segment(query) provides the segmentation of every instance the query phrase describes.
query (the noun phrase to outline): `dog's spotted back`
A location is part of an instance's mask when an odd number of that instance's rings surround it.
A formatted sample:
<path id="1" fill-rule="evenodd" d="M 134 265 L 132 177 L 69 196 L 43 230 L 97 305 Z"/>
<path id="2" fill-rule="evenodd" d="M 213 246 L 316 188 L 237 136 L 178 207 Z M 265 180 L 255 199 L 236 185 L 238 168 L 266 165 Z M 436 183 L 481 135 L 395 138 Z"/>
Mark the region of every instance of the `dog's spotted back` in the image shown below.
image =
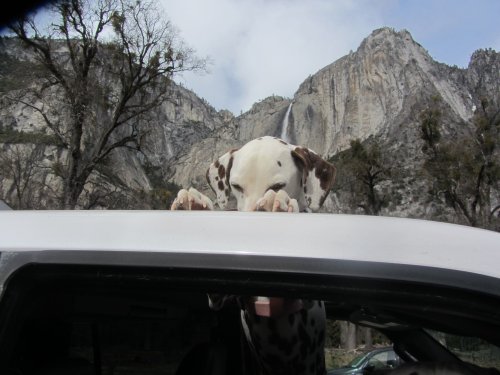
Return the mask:
<path id="1" fill-rule="evenodd" d="M 245 309 L 241 311 L 243 325 L 247 339 L 254 352 L 262 374 L 269 375 L 322 375 L 326 374 L 324 352 L 325 328 L 325 309 L 322 301 L 305 301 L 304 306 L 300 310 L 284 314 L 278 317 L 262 317 L 256 314 L 252 313 L 250 309 Z"/>
<path id="2" fill-rule="evenodd" d="M 212 309 L 219 310 L 229 301 L 238 303 L 241 309 L 241 323 L 260 375 L 326 375 L 324 348 L 326 325 L 326 318 L 325 307 L 323 301 L 274 298 L 270 299 L 283 301 L 281 311 L 275 311 L 267 316 L 258 313 L 254 304 L 255 297 L 241 297 L 209 294 L 209 304 Z"/>

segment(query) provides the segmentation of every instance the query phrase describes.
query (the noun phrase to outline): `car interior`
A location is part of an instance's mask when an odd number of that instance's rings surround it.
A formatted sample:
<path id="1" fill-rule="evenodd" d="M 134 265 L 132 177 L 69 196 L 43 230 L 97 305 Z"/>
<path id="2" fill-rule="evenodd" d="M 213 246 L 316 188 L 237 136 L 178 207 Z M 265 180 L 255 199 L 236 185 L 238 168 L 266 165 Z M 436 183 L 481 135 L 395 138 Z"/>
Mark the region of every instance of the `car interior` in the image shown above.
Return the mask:
<path id="1" fill-rule="evenodd" d="M 210 310 L 206 293 L 224 293 L 238 295 L 272 295 L 306 299 L 324 299 L 328 320 L 345 320 L 375 329 L 386 336 L 403 362 L 460 362 L 459 358 L 432 336 L 425 328 L 465 335 L 479 332 L 492 344 L 499 344 L 498 310 L 492 305 L 491 310 L 473 314 L 474 308 L 485 305 L 484 296 L 468 296 L 455 290 L 434 288 L 431 294 L 426 285 L 387 283 L 380 281 L 306 275 L 190 269 L 176 269 L 129 267 L 29 265 L 16 272 L 8 281 L 0 307 L 0 373 L 13 375 L 44 374 L 255 374 L 256 369 L 241 329 L 239 306 L 229 304 L 219 311 Z M 386 373 L 388 369 L 372 373 Z"/>

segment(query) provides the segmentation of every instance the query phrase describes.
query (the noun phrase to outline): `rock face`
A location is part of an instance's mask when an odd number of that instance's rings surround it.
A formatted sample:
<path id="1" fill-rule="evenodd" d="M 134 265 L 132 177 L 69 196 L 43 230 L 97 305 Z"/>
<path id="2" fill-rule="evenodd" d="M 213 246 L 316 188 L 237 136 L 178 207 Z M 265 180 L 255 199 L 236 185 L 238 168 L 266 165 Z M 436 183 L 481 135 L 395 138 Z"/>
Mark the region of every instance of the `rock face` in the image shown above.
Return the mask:
<path id="1" fill-rule="evenodd" d="M 396 32 L 390 29 L 384 28 L 373 32 L 361 45 L 357 51 L 344 57 L 310 77 L 301 85 L 294 98 L 293 114 L 297 142 L 308 144 L 322 153 L 330 155 L 349 146 L 349 140 L 358 138 L 362 140 L 373 134 L 389 134 L 395 126 L 407 120 L 410 114 L 408 110 L 420 99 L 439 93 L 458 118 L 466 120 L 472 116 L 473 101 L 468 88 L 458 82 L 451 74 L 452 69 L 434 61 L 424 49 L 414 41 L 407 31 Z"/>
<path id="2" fill-rule="evenodd" d="M 499 92 L 500 54 L 493 51 L 477 51 L 472 57 L 471 63 L 467 69 L 461 69 L 436 62 L 421 45 L 414 41 L 409 32 L 404 30 L 399 32 L 387 27 L 375 31 L 363 41 L 358 49 L 307 78 L 300 86 L 292 99 L 272 97 L 254 105 L 251 110 L 232 120 L 230 141 L 226 136 L 214 135 L 219 141 L 213 150 L 206 150 L 204 155 L 215 157 L 230 148 L 262 135 L 283 136 L 283 125 L 289 105 L 287 137 L 291 143 L 304 145 L 327 157 L 347 148 L 352 139 L 366 139 L 371 136 L 379 136 L 400 146 L 407 145 L 413 148 L 418 138 L 414 128 L 409 127 L 417 121 L 419 113 L 433 96 L 440 96 L 449 110 L 445 121 L 451 124 L 468 122 L 480 100 L 481 95 Z M 183 163 L 188 169 L 178 166 L 173 179 L 184 184 L 197 179 L 199 169 L 190 167 L 191 154 L 200 156 L 200 150 L 209 145 L 204 141 L 183 156 Z"/>
<path id="3" fill-rule="evenodd" d="M 198 144 L 218 133 L 223 138 L 228 131 L 232 136 L 232 122 L 234 118 L 229 112 L 218 112 L 207 103 L 198 97 L 192 92 L 180 86 L 173 84 L 170 100 L 164 103 L 156 112 L 157 123 L 151 129 L 144 142 L 144 152 L 147 159 L 150 163 L 163 169 L 166 174 L 172 173 L 180 158 L 189 150 L 196 150 Z"/>
<path id="4" fill-rule="evenodd" d="M 383 28 L 375 31 L 362 42 L 358 49 L 305 79 L 292 98 L 270 97 L 256 104 L 247 112 L 237 117 L 226 111 L 217 111 L 189 90 L 173 84 L 171 99 L 155 112 L 156 126 L 152 127 L 144 142 L 143 155 L 116 156 L 114 161 L 121 172 L 117 177 L 135 181 L 137 186 L 148 189 L 148 179 L 141 167 L 148 164 L 160 169 L 162 177 L 184 187 L 194 186 L 206 192 L 205 173 L 207 166 L 220 155 L 259 136 L 270 135 L 285 138 L 291 143 L 307 146 L 327 158 L 349 147 L 351 140 L 378 137 L 392 150 L 402 169 L 415 169 L 417 151 L 421 147 L 418 132 L 418 115 L 427 105 L 432 97 L 439 96 L 448 110 L 445 120 L 446 132 L 452 134 L 463 131 L 456 124 L 470 125 L 470 120 L 483 95 L 492 96 L 498 95 L 500 78 L 500 54 L 491 50 L 482 50 L 474 53 L 467 69 L 461 69 L 436 62 L 421 45 L 414 41 L 409 32 Z M 13 129 L 29 131 L 40 128 L 40 119 L 30 110 L 9 104 L 3 99 L 0 109 L 4 128 L 7 124 Z M 29 55 L 3 43 L 0 47 L 2 55 L 29 60 Z M 337 206 L 334 195 L 329 207 L 332 212 Z M 3 194 L 7 191 L 8 179 L 3 177 Z"/>

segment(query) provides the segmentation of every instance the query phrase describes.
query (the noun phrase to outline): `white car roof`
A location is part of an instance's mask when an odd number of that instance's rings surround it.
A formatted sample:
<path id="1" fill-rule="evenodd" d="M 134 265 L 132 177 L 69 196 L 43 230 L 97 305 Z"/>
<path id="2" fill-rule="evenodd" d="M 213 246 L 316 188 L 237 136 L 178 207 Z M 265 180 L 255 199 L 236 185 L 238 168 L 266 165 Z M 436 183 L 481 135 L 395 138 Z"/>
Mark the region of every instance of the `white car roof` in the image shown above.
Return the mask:
<path id="1" fill-rule="evenodd" d="M 147 252 L 197 254 L 224 254 L 244 256 L 248 255 L 373 262 L 422 266 L 469 272 L 500 279 L 500 233 L 458 225 L 412 219 L 328 214 L 308 214 L 178 211 L 3 211 L 0 214 L 0 252 L 33 252 L 65 250 Z"/>

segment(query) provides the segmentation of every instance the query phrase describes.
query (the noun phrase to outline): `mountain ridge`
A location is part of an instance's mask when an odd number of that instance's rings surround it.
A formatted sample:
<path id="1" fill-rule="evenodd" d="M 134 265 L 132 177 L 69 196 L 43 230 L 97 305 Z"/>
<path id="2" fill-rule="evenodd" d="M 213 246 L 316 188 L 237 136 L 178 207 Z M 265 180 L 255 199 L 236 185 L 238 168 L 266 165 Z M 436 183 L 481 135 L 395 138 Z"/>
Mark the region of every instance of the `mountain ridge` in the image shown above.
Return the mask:
<path id="1" fill-rule="evenodd" d="M 429 105 L 431 97 L 441 97 L 447 112 L 443 122 L 445 134 L 456 134 L 471 126 L 470 121 L 483 96 L 497 96 L 500 79 L 500 53 L 490 49 L 474 51 L 467 68 L 452 67 L 434 60 L 425 48 L 413 39 L 409 31 L 381 28 L 374 31 L 363 40 L 357 50 L 346 55 L 319 70 L 302 81 L 291 99 L 273 95 L 255 104 L 247 111 L 236 117 L 227 110 L 216 111 L 206 100 L 200 98 L 193 92 L 177 84 L 172 84 L 170 99 L 154 112 L 156 124 L 145 137 L 141 155 L 117 153 L 112 159 L 124 185 L 147 191 L 151 189 L 153 180 L 167 180 L 183 187 L 193 186 L 211 195 L 205 180 L 205 171 L 210 162 L 230 149 L 239 147 L 250 140 L 264 135 L 285 136 L 292 143 L 306 146 L 329 158 L 349 147 L 352 140 L 365 140 L 376 136 L 393 151 L 395 158 L 401 158 L 400 165 L 408 169 L 420 167 L 421 162 L 415 155 L 419 154 L 422 144 L 418 132 L 419 113 Z M 36 114 L 2 99 L 0 104 L 1 128 L 28 131 L 41 130 L 43 126 Z M 344 212 L 342 205 L 333 192 L 326 208 L 330 212 Z M 9 178 L 0 178 L 0 193 L 6 198 L 12 193 Z M 6 54 L 12 47 L 12 41 L 3 40 L 0 44 L 0 54 Z M 401 215 L 412 213 L 411 202 L 395 210 Z M 30 59 L 26 51 L 21 49 L 19 58 Z M 152 170 L 156 171 L 154 176 L 147 174 Z"/>

